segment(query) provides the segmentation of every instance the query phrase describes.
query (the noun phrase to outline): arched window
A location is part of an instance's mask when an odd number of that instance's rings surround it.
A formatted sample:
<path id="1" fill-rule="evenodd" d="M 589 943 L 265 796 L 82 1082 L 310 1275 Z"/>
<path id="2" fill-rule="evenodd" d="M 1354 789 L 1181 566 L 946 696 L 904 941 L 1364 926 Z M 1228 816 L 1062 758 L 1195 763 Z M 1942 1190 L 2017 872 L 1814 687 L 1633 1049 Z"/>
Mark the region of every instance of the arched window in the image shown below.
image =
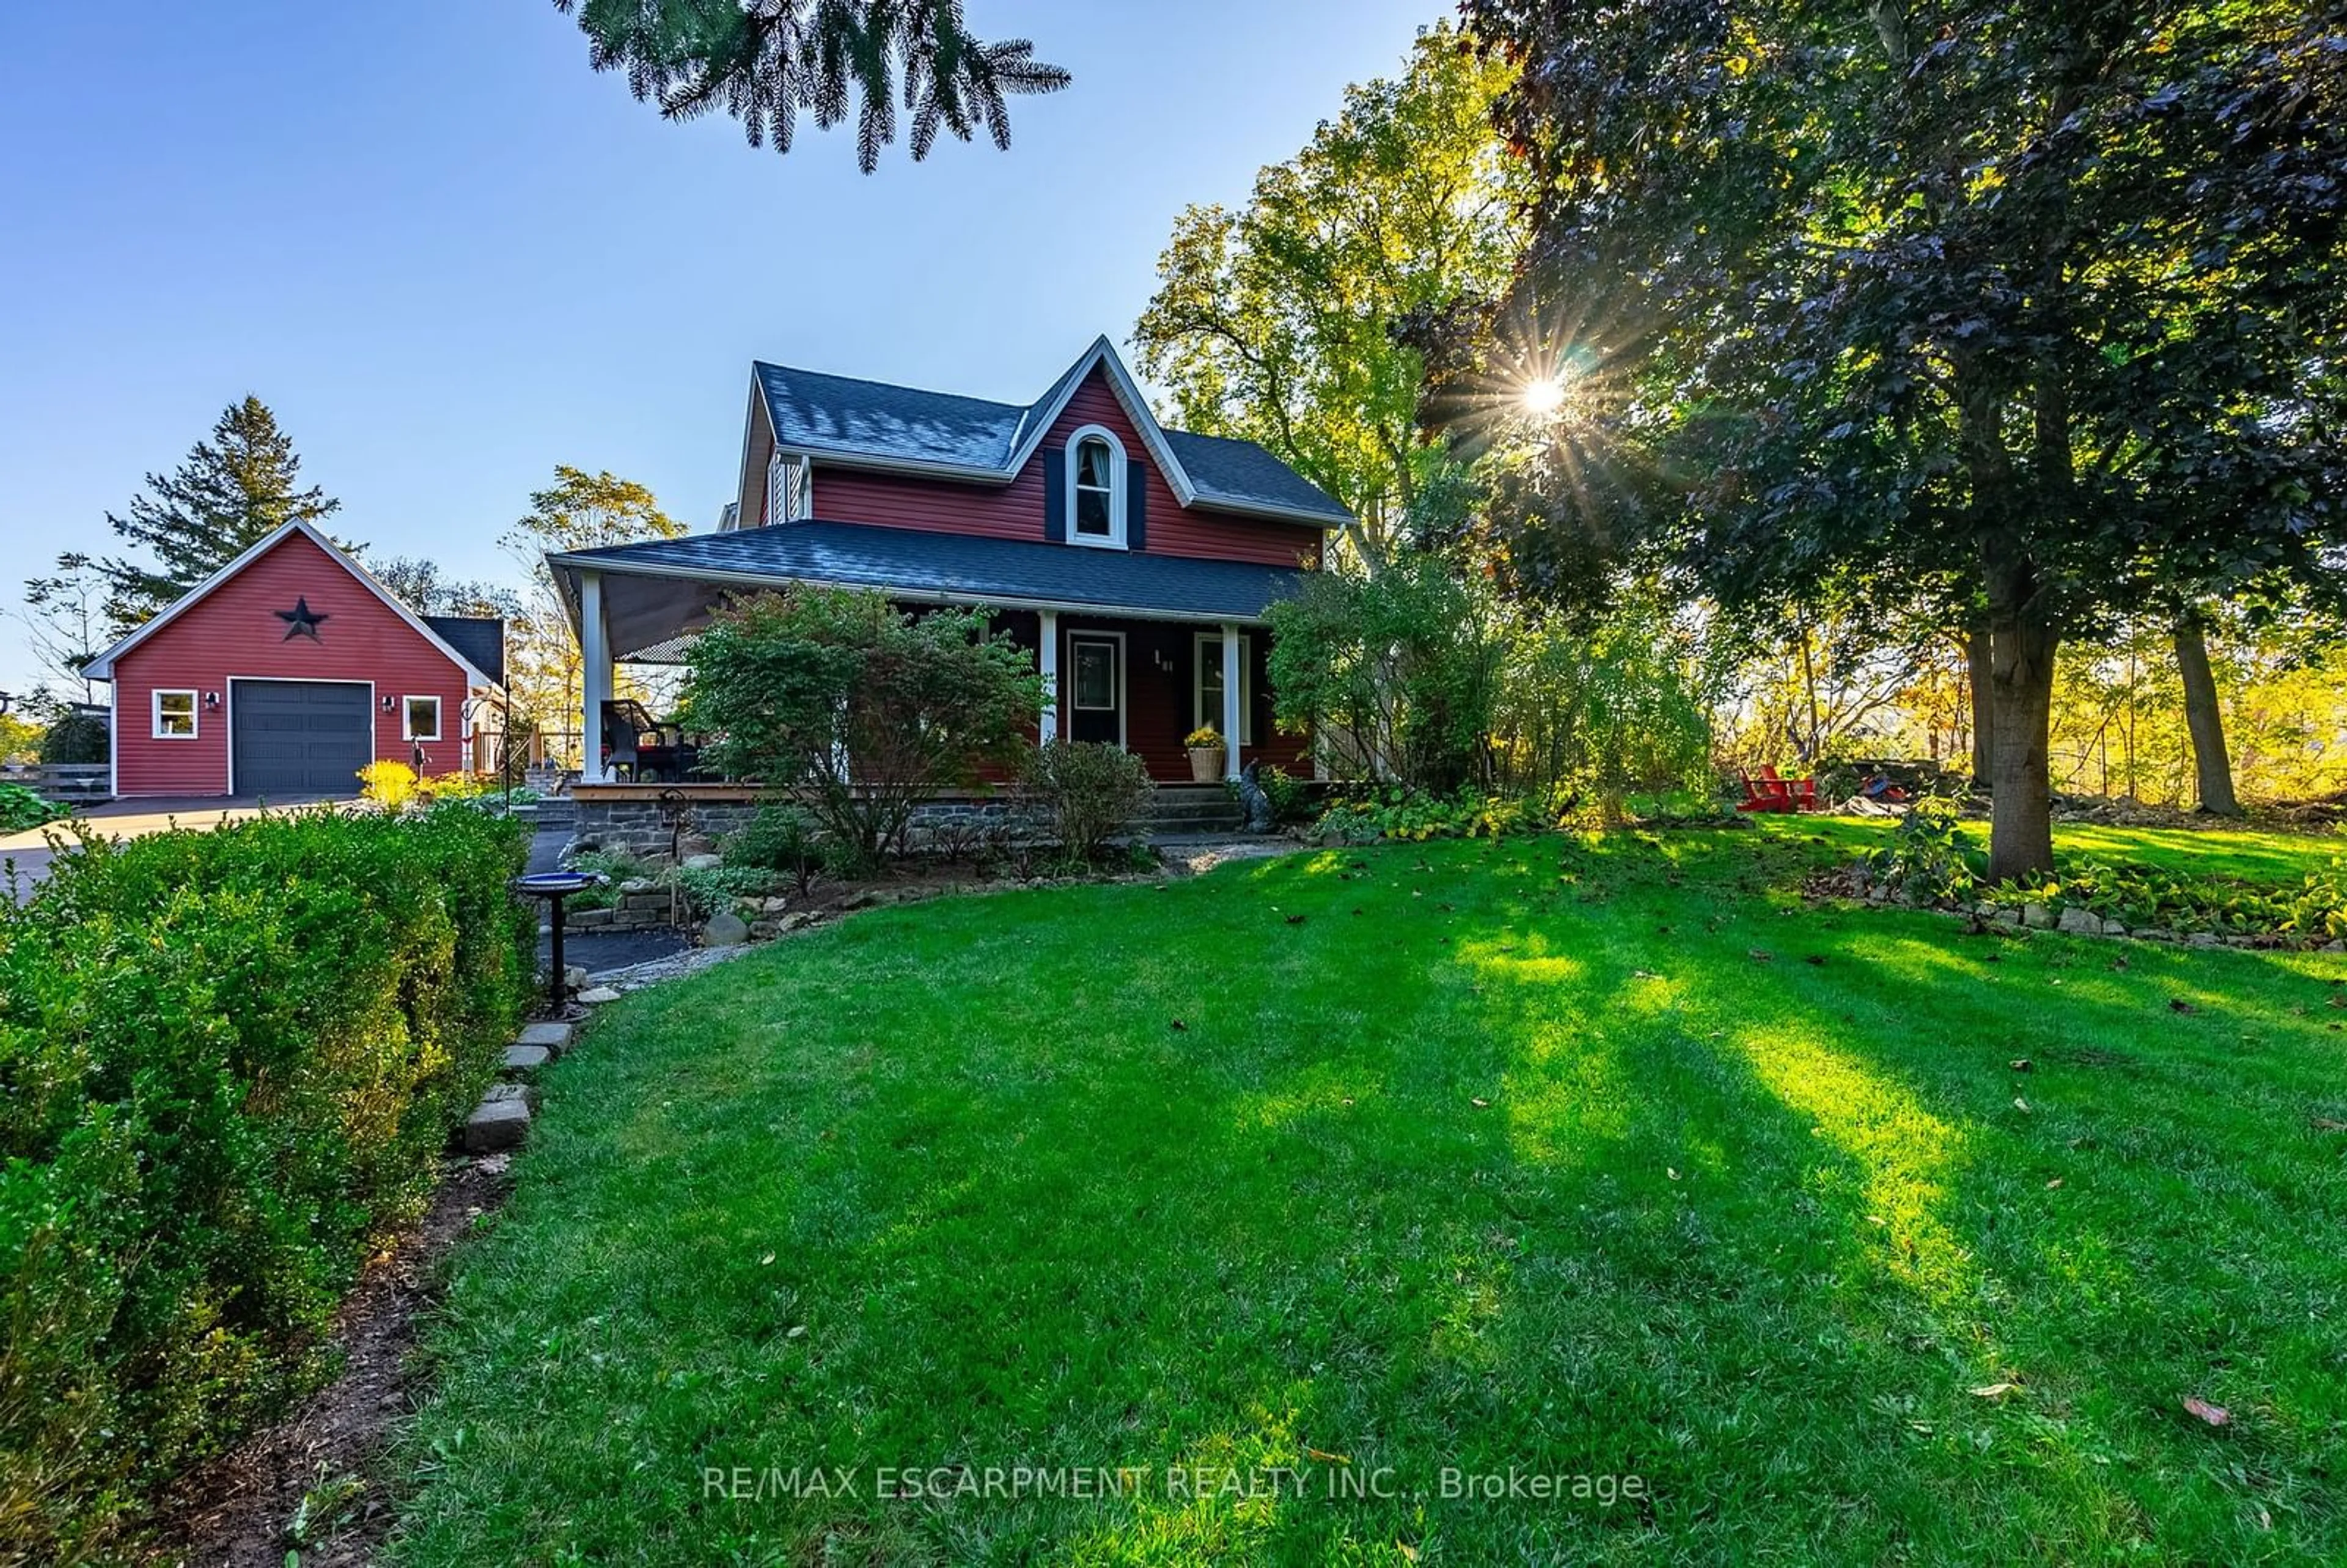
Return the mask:
<path id="1" fill-rule="evenodd" d="M 1123 475 L 1125 470 L 1122 448 L 1112 434 L 1095 425 L 1075 433 L 1068 446 L 1069 541 L 1104 548 L 1124 548 L 1126 540 Z"/>

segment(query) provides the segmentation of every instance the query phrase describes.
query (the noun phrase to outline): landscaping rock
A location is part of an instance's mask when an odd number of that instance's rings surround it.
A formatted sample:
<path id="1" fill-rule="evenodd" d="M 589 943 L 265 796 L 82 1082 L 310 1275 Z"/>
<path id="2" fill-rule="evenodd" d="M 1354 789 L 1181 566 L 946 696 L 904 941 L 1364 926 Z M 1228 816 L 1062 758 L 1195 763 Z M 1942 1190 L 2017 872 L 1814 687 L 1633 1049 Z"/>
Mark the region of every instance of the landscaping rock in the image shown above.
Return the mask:
<path id="1" fill-rule="evenodd" d="M 2102 923 L 2102 934 L 2108 937 L 2123 937 L 2128 935 L 2128 928 L 2120 921 L 2114 919 L 2105 919 Z"/>
<path id="2" fill-rule="evenodd" d="M 501 1082 L 491 1085 L 484 1096 L 484 1103 L 501 1102 L 518 1102 L 534 1112 L 538 1103 L 538 1091 L 536 1086 L 518 1082 Z"/>
<path id="3" fill-rule="evenodd" d="M 484 1153 L 517 1148 L 526 1140 L 532 1113 L 524 1099 L 486 1098 L 467 1120 L 462 1133 L 462 1145 L 466 1153 Z"/>
<path id="4" fill-rule="evenodd" d="M 1988 909 L 1986 917 L 1999 924 L 2009 926 L 2018 925 L 2022 919 L 2020 911 L 2011 907 L 1993 907 Z"/>
<path id="5" fill-rule="evenodd" d="M 2221 945 L 2219 937 L 2213 933 L 2202 931 L 2190 933 L 2184 938 L 2185 944 L 2196 948 L 2214 948 Z"/>
<path id="6" fill-rule="evenodd" d="M 762 903 L 762 912 L 768 914 L 781 914 L 787 908 L 787 899 L 782 896 L 767 897 Z"/>
<path id="7" fill-rule="evenodd" d="M 589 1005 L 602 1005 L 620 999 L 621 993 L 610 986 L 599 986 L 579 992 L 576 999 Z"/>
<path id="8" fill-rule="evenodd" d="M 540 1021 L 526 1025 L 518 1035 L 515 1044 L 542 1048 L 558 1057 L 570 1046 L 577 1030 L 572 1023 L 561 1021 Z M 583 970 L 575 970 L 579 977 L 576 984 L 579 989 L 584 989 L 585 975 Z"/>
<path id="9" fill-rule="evenodd" d="M 652 881 L 643 878 L 629 878 L 619 884 L 618 891 L 622 894 L 634 894 L 652 890 L 656 886 Z"/>
<path id="10" fill-rule="evenodd" d="M 2099 917 L 2085 908 L 2075 907 L 2066 907 L 2060 911 L 2056 926 L 2060 931 L 2070 934 L 2101 935 L 2102 923 Z"/>
<path id="11" fill-rule="evenodd" d="M 726 947 L 737 945 L 749 939 L 750 927 L 739 916 L 729 912 L 722 912 L 711 917 L 702 930 L 702 942 L 704 947 Z"/>
<path id="12" fill-rule="evenodd" d="M 2050 928 L 2055 925 L 2055 917 L 2050 907 L 2043 903 L 2032 902 L 2023 907 L 2022 913 L 2022 923 L 2027 927 L 2040 929 Z"/>
<path id="13" fill-rule="evenodd" d="M 683 869 L 692 870 L 718 870 L 723 864 L 721 856 L 712 853 L 689 854 L 681 863 Z"/>
<path id="14" fill-rule="evenodd" d="M 575 965 L 566 965 L 565 982 L 568 989 L 574 991 L 583 988 L 588 984 L 589 975 L 585 967 Z"/>
<path id="15" fill-rule="evenodd" d="M 609 907 L 581 910 L 566 911 L 565 924 L 567 928 L 593 928 L 610 925 L 614 911 Z"/>
<path id="16" fill-rule="evenodd" d="M 542 1046 L 516 1044 L 505 1048 L 502 1070 L 508 1074 L 520 1075 L 531 1074 L 542 1070 L 554 1060 L 553 1053 Z"/>
<path id="17" fill-rule="evenodd" d="M 803 928 L 815 923 L 816 917 L 809 912 L 801 911 L 785 914 L 777 924 L 778 933 L 786 934 Z"/>
<path id="18" fill-rule="evenodd" d="M 2335 939 L 2321 947 L 2319 950 L 2325 953 L 2337 954 L 2347 953 L 2347 939 Z"/>

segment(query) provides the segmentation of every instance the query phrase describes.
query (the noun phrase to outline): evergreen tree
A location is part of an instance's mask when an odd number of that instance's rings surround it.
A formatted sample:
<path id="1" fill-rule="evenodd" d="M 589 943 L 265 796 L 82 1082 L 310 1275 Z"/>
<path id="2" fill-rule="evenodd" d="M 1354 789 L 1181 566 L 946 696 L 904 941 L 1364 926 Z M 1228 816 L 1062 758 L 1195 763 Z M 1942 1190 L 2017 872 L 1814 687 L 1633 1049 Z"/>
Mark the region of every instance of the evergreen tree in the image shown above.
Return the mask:
<path id="1" fill-rule="evenodd" d="M 666 118 L 690 118 L 720 107 L 743 123 L 750 144 L 789 151 L 800 110 L 811 110 L 819 129 L 840 124 L 855 108 L 859 165 L 868 174 L 876 169 L 880 149 L 896 139 L 897 97 L 911 113 L 910 149 L 916 160 L 925 158 L 941 128 L 966 142 L 981 127 L 999 149 L 1010 145 L 1006 95 L 1049 93 L 1069 85 L 1067 70 L 1034 60 L 1029 39 L 981 42 L 963 24 L 959 0 L 555 0 L 558 10 L 575 14 L 589 41 L 594 69 L 623 71 L 636 97 L 656 102 Z"/>
<path id="2" fill-rule="evenodd" d="M 107 610 L 121 631 L 140 625 L 268 534 L 292 520 L 320 523 L 341 507 L 319 487 L 298 488 L 300 461 L 268 406 L 251 395 L 224 410 L 208 440 L 200 442 L 172 475 L 147 475 L 147 491 L 132 500 L 125 516 L 107 515 L 114 533 L 151 555 L 153 566 L 115 557 L 102 563 L 108 584 Z"/>

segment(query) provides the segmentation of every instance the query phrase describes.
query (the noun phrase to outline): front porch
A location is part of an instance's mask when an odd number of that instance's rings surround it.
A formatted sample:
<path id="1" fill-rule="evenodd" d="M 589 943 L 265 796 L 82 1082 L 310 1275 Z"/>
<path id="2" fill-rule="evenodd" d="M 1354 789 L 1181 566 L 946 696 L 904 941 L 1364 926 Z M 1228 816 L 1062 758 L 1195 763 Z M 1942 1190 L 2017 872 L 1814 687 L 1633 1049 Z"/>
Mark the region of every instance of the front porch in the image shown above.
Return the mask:
<path id="1" fill-rule="evenodd" d="M 575 618 L 584 661 L 584 801 L 629 785 L 613 773 L 605 721 L 619 663 L 683 664 L 694 639 L 730 596 L 798 584 L 880 590 L 903 607 L 986 606 L 996 629 L 1032 653 L 1051 698 L 1032 730 L 1039 744 L 1058 737 L 1117 744 L 1142 756 L 1153 780 L 1167 785 L 1194 781 L 1184 737 L 1204 726 L 1226 738 L 1222 774 L 1231 779 L 1254 762 L 1307 774 L 1313 769 L 1310 738 L 1276 733 L 1269 674 L 1270 632 L 1262 612 L 1293 589 L 1296 572 L 1240 562 L 1140 556 L 846 525 L 805 523 L 548 557 Z M 948 546 L 956 571 L 938 569 Z"/>

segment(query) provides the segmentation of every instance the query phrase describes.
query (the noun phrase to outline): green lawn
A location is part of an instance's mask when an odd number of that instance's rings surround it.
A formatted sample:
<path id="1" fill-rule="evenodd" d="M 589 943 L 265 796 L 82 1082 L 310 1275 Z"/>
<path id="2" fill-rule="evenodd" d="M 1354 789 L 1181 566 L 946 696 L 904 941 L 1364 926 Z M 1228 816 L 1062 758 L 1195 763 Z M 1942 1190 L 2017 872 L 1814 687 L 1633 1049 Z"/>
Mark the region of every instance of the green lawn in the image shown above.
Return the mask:
<path id="1" fill-rule="evenodd" d="M 2347 858 L 2347 837 L 2334 832 L 2313 834 L 2266 832 L 2240 829 L 2145 830 L 2065 824 L 2055 826 L 2056 861 L 2092 860 L 2109 865 L 2141 864 L 2184 875 L 2229 877 L 2259 884 L 2293 886 L 2337 858 Z M 1824 840 L 1853 855 L 1886 842 L 1894 825 L 1892 818 L 1761 818 L 1758 825 L 1777 835 Z M 1976 862 L 1984 868 L 1988 838 L 1986 823 L 1967 823 L 1963 829 L 1974 849 Z"/>
<path id="2" fill-rule="evenodd" d="M 403 1563 L 1901 1563 L 2347 1561 L 2347 1132 L 2346 966 L 2334 958 L 1981 936 L 1922 912 L 1808 909 L 1785 889 L 1844 840 L 1783 824 L 1768 831 L 1403 846 L 1238 864 L 1195 881 L 1026 892 L 884 910 L 616 1005 L 553 1077 L 513 1201 L 466 1255 L 432 1344 L 439 1389 L 397 1456 L 417 1476 L 395 1554 Z M 1549 1499 L 1444 1497 L 1444 1471 L 1637 1479 Z M 1130 1471 L 1104 1497 L 1037 1496 L 1019 1468 Z M 879 1467 L 911 1468 L 938 1497 L 878 1498 Z M 2221 1430 L 2186 1413 L 2188 1395 L 2231 1410 Z"/>

